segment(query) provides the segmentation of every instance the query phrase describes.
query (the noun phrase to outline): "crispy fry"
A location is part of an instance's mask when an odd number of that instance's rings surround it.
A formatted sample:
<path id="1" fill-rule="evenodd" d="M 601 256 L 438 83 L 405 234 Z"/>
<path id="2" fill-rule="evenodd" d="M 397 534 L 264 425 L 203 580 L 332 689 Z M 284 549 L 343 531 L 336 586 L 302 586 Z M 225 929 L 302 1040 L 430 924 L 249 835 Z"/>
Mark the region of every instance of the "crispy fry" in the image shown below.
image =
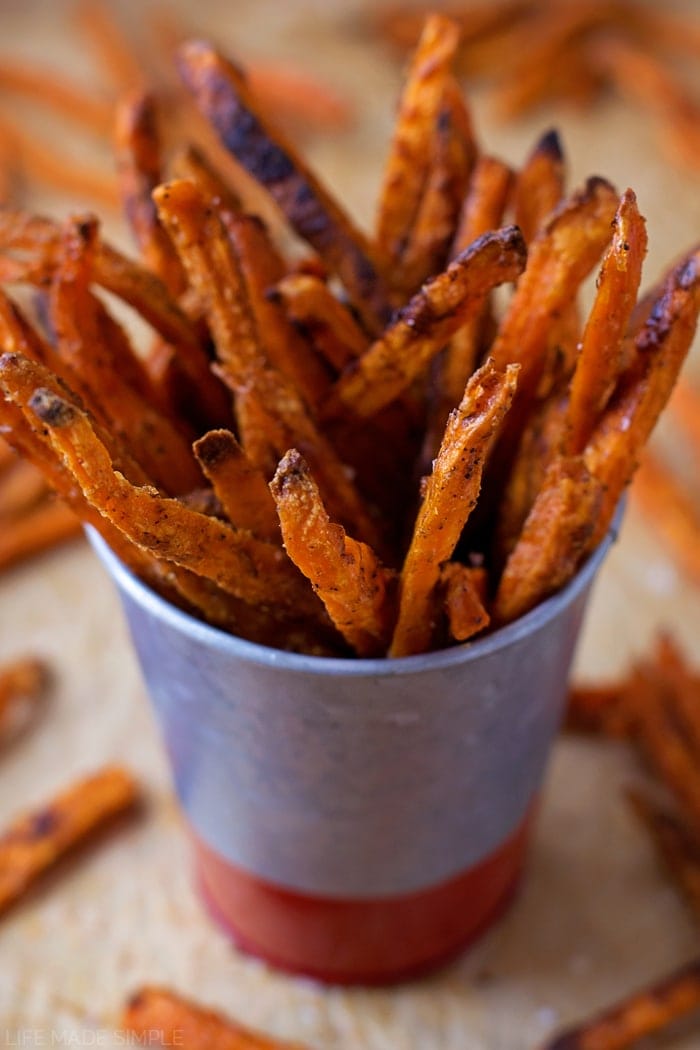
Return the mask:
<path id="1" fill-rule="evenodd" d="M 153 987 L 144 987 L 130 997 L 122 1014 L 120 1026 L 124 1030 L 148 1041 L 149 1046 L 173 1046 L 179 1041 L 186 1050 L 304 1050 L 299 1045 L 287 1043 L 252 1031 L 217 1013 L 202 1008 L 164 989 Z"/>
<path id="2" fill-rule="evenodd" d="M 558 132 L 552 128 L 540 138 L 515 179 L 513 202 L 515 221 L 522 231 L 528 245 L 534 239 L 540 228 L 564 197 L 565 187 L 565 161 L 562 147 Z"/>
<path id="3" fill-rule="evenodd" d="M 486 628 L 490 621 L 490 617 L 484 605 L 485 598 L 483 585 L 486 579 L 486 572 L 482 569 L 476 569 L 458 562 L 447 562 L 440 571 L 440 582 L 444 590 L 444 600 L 450 634 L 452 638 L 458 641 L 464 641 Z"/>
<path id="4" fill-rule="evenodd" d="M 195 442 L 194 450 L 203 471 L 211 483 L 231 523 L 239 528 L 247 529 L 258 537 L 274 542 L 279 542 L 280 535 L 275 506 L 263 474 L 250 461 L 232 433 L 224 429 L 209 432 Z"/>
<path id="5" fill-rule="evenodd" d="M 61 859 L 109 822 L 134 808 L 138 800 L 138 787 L 131 775 L 119 767 L 111 766 L 75 783 L 57 795 L 47 804 L 14 821 L 0 838 L 0 913 L 3 913 L 28 891 L 34 882 Z"/>
<path id="6" fill-rule="evenodd" d="M 160 497 L 152 488 L 132 486 L 122 475 L 114 471 L 108 452 L 97 436 L 85 414 L 67 401 L 40 387 L 31 399 L 28 408 L 47 429 L 52 444 L 74 476 L 86 499 L 133 541 L 144 549 L 214 581 L 227 592 L 246 602 L 295 608 L 299 613 L 313 615 L 316 606 L 294 569 L 284 559 L 280 550 L 224 523 L 191 510 L 176 500 Z M 9 354 L 0 358 L 3 390 L 8 397 L 13 396 L 7 376 L 14 366 Z"/>
<path id="7" fill-rule="evenodd" d="M 631 790 L 626 793 L 634 811 L 649 832 L 657 854 L 683 894 L 696 920 L 700 923 L 700 837 L 679 816 L 653 802 L 651 798 L 640 792 Z"/>
<path id="8" fill-rule="evenodd" d="M 242 202 L 236 190 L 215 167 L 203 151 L 191 144 L 176 154 L 171 165 L 173 176 L 178 179 L 188 178 L 195 182 L 206 197 L 211 199 L 221 213 L 229 212 L 236 214 L 243 210 Z"/>
<path id="9" fill-rule="evenodd" d="M 399 588 L 399 614 L 389 653 L 392 658 L 429 650 L 436 621 L 436 589 L 439 582 L 441 566 L 451 557 L 466 521 L 477 501 L 484 464 L 498 434 L 501 423 L 513 399 L 517 380 L 517 366 L 509 366 L 503 374 L 489 361 L 468 382 L 461 404 L 450 417 L 442 444 L 429 479 L 415 525 L 410 547 L 401 573 Z"/>
<path id="10" fill-rule="evenodd" d="M 523 615 L 548 596 L 562 587 L 572 578 L 589 546 L 590 537 L 595 528 L 602 501 L 602 486 L 589 472 L 580 457 L 557 457 L 547 470 L 542 486 L 517 542 L 506 563 L 495 597 L 492 612 L 494 623 L 506 624 Z"/>
<path id="11" fill-rule="evenodd" d="M 157 128 L 155 99 L 150 95 L 139 91 L 123 98 L 117 108 L 115 135 L 117 170 L 125 213 L 145 265 L 159 276 L 171 294 L 177 296 L 185 290 L 185 279 L 179 259 L 170 239 L 160 225 L 151 194 L 162 179 L 160 145 Z"/>
<path id="12" fill-rule="evenodd" d="M 671 393 L 678 374 L 693 338 L 700 309 L 700 254 L 697 249 L 673 269 L 667 279 L 663 293 L 654 303 L 647 321 L 635 337 L 636 358 L 632 366 L 622 377 L 584 453 L 586 465 L 605 487 L 605 495 L 597 528 L 590 540 L 594 546 L 606 532 L 621 494 L 633 476 L 641 451 Z"/>
<path id="13" fill-rule="evenodd" d="M 241 389 L 236 395 L 236 422 L 242 448 L 250 461 L 267 478 L 271 479 L 277 467 L 278 457 L 269 437 L 274 431 L 274 425 L 255 391 L 248 389 Z"/>
<path id="14" fill-rule="evenodd" d="M 274 286 L 274 295 L 279 297 L 283 303 L 288 317 L 309 336 L 314 346 L 338 372 L 353 359 L 360 356 L 368 348 L 367 338 L 349 311 L 332 293 L 325 282 L 319 277 L 303 273 L 288 274 Z"/>
<path id="15" fill-rule="evenodd" d="M 179 60 L 182 76 L 204 114 L 214 127 L 224 144 L 242 165 L 267 188 L 298 233 L 308 241 L 343 283 L 349 296 L 371 332 L 382 328 L 390 313 L 388 296 L 366 240 L 336 202 L 278 133 L 274 132 L 261 115 L 240 71 L 203 42 L 190 42 L 179 51 Z"/>
<path id="16" fill-rule="evenodd" d="M 205 304 L 220 363 L 219 373 L 235 393 L 253 390 L 274 430 L 268 435 L 279 456 L 292 445 L 297 446 L 308 460 L 333 515 L 363 538 L 374 543 L 377 531 L 358 494 L 329 443 L 314 423 L 303 401 L 287 378 L 271 364 L 258 337 L 238 259 L 218 217 L 207 204 L 194 184 L 182 180 L 160 188 L 155 195 L 159 213 L 175 242 L 191 281 Z"/>
<path id="17" fill-rule="evenodd" d="M 478 312 L 488 292 L 497 285 L 514 279 L 523 268 L 525 246 L 517 228 L 511 226 L 497 232 L 484 235 L 458 256 L 445 272 L 426 284 L 399 314 L 398 318 L 358 361 L 352 364 L 336 385 L 334 395 L 326 410 L 329 415 L 339 414 L 341 408 L 348 408 L 357 416 L 368 417 L 393 400 L 405 389 L 456 331 Z"/>
<path id="18" fill-rule="evenodd" d="M 677 1019 L 693 1012 L 700 1006 L 700 960 L 693 960 L 666 978 L 646 988 L 631 994 L 628 998 L 603 1012 L 591 1020 L 568 1030 L 548 1042 L 542 1050 L 624 1050 L 646 1037 L 660 1031 L 669 1026 Z"/>
<path id="19" fill-rule="evenodd" d="M 380 194 L 376 228 L 376 240 L 387 266 L 396 266 L 401 260 L 417 215 L 429 170 L 434 135 L 439 123 L 440 110 L 459 38 L 459 32 L 455 23 L 441 14 L 432 14 L 427 18 L 415 53 L 412 59 L 400 101 L 397 118 Z"/>
<path id="20" fill-rule="evenodd" d="M 621 370 L 623 341 L 637 297 L 647 241 L 644 220 L 638 210 L 634 192 L 628 189 L 622 196 L 614 222 L 614 233 L 599 274 L 595 299 L 585 327 L 570 392 L 569 414 L 571 431 L 570 449 L 573 454 L 582 452 L 610 395 Z"/>
<path id="21" fill-rule="evenodd" d="M 17 727 L 19 722 L 24 722 L 28 711 L 32 712 L 45 694 L 51 678 L 47 663 L 35 657 L 23 657 L 7 662 L 0 667 L 0 739 L 6 739 Z"/>
<path id="22" fill-rule="evenodd" d="M 391 585 L 393 574 L 383 567 L 370 547 L 349 537 L 341 526 L 331 521 L 324 507 L 316 483 L 298 450 L 290 450 L 281 461 L 270 487 L 277 507 L 285 548 L 290 558 L 311 582 L 315 592 L 321 598 L 334 624 L 360 657 L 381 656 L 386 649 L 391 631 L 393 607 Z"/>
<path id="23" fill-rule="evenodd" d="M 694 583 L 700 584 L 700 513 L 690 495 L 667 467 L 647 449 L 636 473 L 631 490 L 631 499 L 642 510 L 649 525 L 663 539 L 664 549 Z"/>

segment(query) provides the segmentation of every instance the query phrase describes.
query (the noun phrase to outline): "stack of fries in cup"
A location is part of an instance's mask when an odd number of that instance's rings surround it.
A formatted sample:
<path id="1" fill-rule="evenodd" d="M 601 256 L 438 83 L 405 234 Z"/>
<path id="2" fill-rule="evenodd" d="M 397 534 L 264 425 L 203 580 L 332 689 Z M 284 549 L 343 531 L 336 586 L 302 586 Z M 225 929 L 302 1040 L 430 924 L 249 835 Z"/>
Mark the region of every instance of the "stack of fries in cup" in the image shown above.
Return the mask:
<path id="1" fill-rule="evenodd" d="M 133 263 L 103 240 L 95 216 L 78 215 L 63 223 L 10 210 L 0 213 L 0 278 L 36 288 L 39 320 L 34 325 L 4 291 L 0 299 L 2 415 L 8 440 L 38 466 L 70 507 L 98 530 L 129 567 L 168 599 L 223 629 L 266 645 L 322 655 L 404 656 L 439 648 L 514 621 L 565 584 L 609 530 L 615 508 L 671 390 L 693 337 L 700 303 L 698 249 L 691 250 L 638 302 L 646 235 L 635 197 L 596 177 L 571 194 L 565 190 L 563 154 L 555 133 L 544 135 L 518 173 L 480 150 L 452 69 L 459 38 L 456 24 L 439 15 L 429 17 L 409 69 L 388 159 L 374 235 L 366 237 L 288 143 L 263 117 L 241 71 L 202 42 L 187 43 L 179 52 L 180 73 L 222 142 L 282 211 L 278 230 L 265 227 L 200 150 L 186 146 L 172 161 L 173 180 L 165 182 L 152 105 L 147 96 L 132 97 L 120 107 L 118 130 L 121 187 L 143 260 Z M 134 307 L 157 334 L 147 358 L 140 357 L 100 296 L 104 289 Z M 579 285 L 599 265 L 598 287 L 588 319 L 579 317 Z M 290 226 L 307 246 L 292 262 L 278 245 Z M 507 302 L 494 302 L 493 290 L 505 284 Z"/>

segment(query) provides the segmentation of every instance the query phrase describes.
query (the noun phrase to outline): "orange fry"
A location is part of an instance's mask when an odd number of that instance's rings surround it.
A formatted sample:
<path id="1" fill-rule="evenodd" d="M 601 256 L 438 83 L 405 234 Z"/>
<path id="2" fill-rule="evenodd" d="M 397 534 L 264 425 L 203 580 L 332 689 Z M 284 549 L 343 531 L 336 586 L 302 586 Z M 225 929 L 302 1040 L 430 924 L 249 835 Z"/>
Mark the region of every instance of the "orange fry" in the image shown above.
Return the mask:
<path id="1" fill-rule="evenodd" d="M 66 788 L 45 805 L 16 820 L 0 837 L 0 914 L 4 912 L 29 890 L 35 881 L 62 858 L 115 818 L 133 809 L 138 800 L 138 787 L 131 775 L 121 768 L 115 766 L 106 768 Z"/>
<path id="2" fill-rule="evenodd" d="M 207 433 L 196 441 L 193 447 L 199 463 L 210 482 L 230 522 L 238 528 L 247 529 L 254 535 L 272 542 L 279 542 L 280 535 L 275 506 L 263 474 L 252 464 L 232 433 L 225 430 L 215 430 Z"/>
<path id="3" fill-rule="evenodd" d="M 203 113 L 212 124 L 224 144 L 244 167 L 267 188 L 297 232 L 313 246 L 332 271 L 337 273 L 353 303 L 371 332 L 381 329 L 391 313 L 389 299 L 366 239 L 279 133 L 273 130 L 261 114 L 242 73 L 205 43 L 191 41 L 179 50 L 179 62 L 182 75 Z"/>
<path id="4" fill-rule="evenodd" d="M 229 212 L 236 214 L 243 210 L 242 202 L 236 190 L 214 166 L 206 154 L 194 145 L 190 144 L 176 154 L 171 165 L 173 176 L 178 179 L 188 178 L 195 182 L 206 197 L 211 199 L 219 211 L 223 213 Z"/>
<path id="5" fill-rule="evenodd" d="M 512 226 L 480 238 L 452 262 L 445 272 L 432 279 L 417 293 L 400 313 L 397 319 L 360 359 L 352 363 L 336 385 L 334 395 L 327 408 L 328 414 L 339 414 L 343 406 L 359 417 L 371 416 L 403 392 L 457 330 L 479 311 L 487 294 L 497 285 L 514 279 L 523 269 L 525 249 L 520 232 Z"/>
<path id="6" fill-rule="evenodd" d="M 614 222 L 614 233 L 599 274 L 595 299 L 585 327 L 570 391 L 569 414 L 571 431 L 570 448 L 573 453 L 580 453 L 584 448 L 611 393 L 622 367 L 622 344 L 637 297 L 647 242 L 645 223 L 637 207 L 635 194 L 629 188 L 622 196 Z"/>
<path id="7" fill-rule="evenodd" d="M 480 594 L 480 577 L 474 575 L 486 572 L 457 562 L 449 562 L 442 567 L 440 574 L 440 581 L 444 591 L 444 599 L 448 622 L 450 636 L 457 641 L 464 641 L 486 628 L 491 620 L 485 607 L 483 590 Z"/>
<path id="8" fill-rule="evenodd" d="M 517 542 L 506 563 L 495 597 L 492 613 L 494 622 L 506 624 L 525 614 L 537 604 L 562 587 L 573 577 L 589 545 L 590 538 L 595 528 L 602 500 L 602 487 L 588 471 L 580 457 L 557 457 L 548 468 L 543 483 Z"/>
<path id="9" fill-rule="evenodd" d="M 696 585 L 700 585 L 700 514 L 689 492 L 673 477 L 673 473 L 654 456 L 651 451 L 646 450 L 640 466 L 637 470 L 631 490 L 631 497 L 634 503 L 639 506 L 652 530 L 663 540 L 663 548 Z"/>
<path id="10" fill-rule="evenodd" d="M 360 657 L 380 656 L 384 653 L 390 637 L 393 607 L 390 585 L 394 574 L 383 568 L 370 547 L 347 536 L 344 529 L 330 520 L 308 467 L 297 450 L 290 450 L 281 461 L 270 487 L 277 507 L 285 548 L 290 558 L 311 582 L 315 592 L 322 600 L 332 621 Z"/>
<path id="11" fill-rule="evenodd" d="M 301 1046 L 268 1037 L 243 1027 L 236 1022 L 194 1004 L 167 990 L 155 987 L 144 987 L 130 997 L 122 1014 L 120 1027 L 126 1031 L 148 1041 L 147 1046 L 171 1047 L 179 1044 L 186 1050 L 304 1050 Z"/>
<path id="12" fill-rule="evenodd" d="M 636 360 L 622 377 L 583 454 L 589 470 L 604 484 L 605 495 L 598 524 L 590 543 L 595 544 L 605 535 L 619 498 L 634 474 L 641 450 L 671 394 L 674 384 L 692 341 L 700 309 L 700 251 L 696 249 L 672 270 L 666 281 L 664 290 L 653 306 L 646 322 L 635 336 Z"/>
<path id="13" fill-rule="evenodd" d="M 78 27 L 87 38 L 93 50 L 99 57 L 99 67 L 107 72 L 114 88 L 120 93 L 144 87 L 144 73 L 141 63 L 134 51 L 133 45 L 115 17 L 112 6 L 104 0 L 81 0 L 75 12 L 75 16 Z"/>
<path id="14" fill-rule="evenodd" d="M 436 623 L 436 593 L 442 565 L 450 558 L 479 495 L 483 466 L 499 432 L 500 425 L 513 399 L 517 380 L 517 366 L 509 366 L 503 374 L 488 362 L 469 380 L 460 406 L 450 415 L 441 447 L 428 480 L 399 582 L 399 614 L 389 653 L 392 658 L 430 650 Z"/>
<path id="15" fill-rule="evenodd" d="M 302 399 L 287 378 L 272 365 L 258 336 L 238 258 L 219 218 L 194 184 L 184 180 L 160 187 L 155 196 L 161 218 L 173 238 L 192 284 L 204 303 L 220 363 L 219 374 L 234 392 L 253 392 L 273 428 L 269 440 L 280 456 L 291 446 L 298 446 L 309 462 L 333 515 L 363 538 L 374 543 L 376 528 L 330 444 L 314 423 Z"/>
<path id="16" fill-rule="evenodd" d="M 38 102 L 62 116 L 69 118 L 102 136 L 111 128 L 113 107 L 107 99 L 102 99 L 92 90 L 87 90 L 64 78 L 55 70 L 50 71 L 14 61 L 5 56 L 0 61 L 0 91 L 6 91 Z"/>
<path id="17" fill-rule="evenodd" d="M 48 667 L 45 662 L 35 657 L 24 657 L 15 659 L 0 666 L 0 739 L 4 739 L 17 728 L 18 722 L 23 723 L 28 713 L 34 709 L 45 693 L 51 677 Z"/>
<path id="18" fill-rule="evenodd" d="M 591 1020 L 568 1030 L 549 1041 L 541 1050 L 625 1050 L 636 1045 L 642 1039 L 666 1028 L 679 1018 L 691 1013 L 700 1007 L 700 960 L 694 960 L 662 980 L 632 994 L 628 998 L 603 1012 Z"/>
<path id="19" fill-rule="evenodd" d="M 336 298 L 323 280 L 316 276 L 303 273 L 288 274 L 274 286 L 274 295 L 282 300 L 288 317 L 308 335 L 313 345 L 338 372 L 353 359 L 360 356 L 367 349 L 368 339 L 346 307 Z"/>
<path id="20" fill-rule="evenodd" d="M 557 130 L 552 129 L 542 136 L 518 173 L 515 182 L 513 200 L 515 222 L 521 229 L 528 244 L 533 240 L 542 225 L 564 197 L 565 187 L 565 164 L 563 150 Z"/>
<path id="21" fill-rule="evenodd" d="M 700 470 L 700 396 L 693 385 L 685 377 L 681 376 L 674 390 L 669 406 L 670 413 L 675 422 L 680 426 L 684 437 L 690 443 L 693 459 Z"/>
<path id="22" fill-rule="evenodd" d="M 47 494 L 47 488 L 43 476 L 30 464 L 17 459 L 12 468 L 0 478 L 0 523 L 15 519 L 32 510 L 35 505 Z"/>
<path id="23" fill-rule="evenodd" d="M 354 122 L 354 110 L 350 101 L 327 83 L 320 80 L 298 66 L 284 65 L 279 62 L 262 61 L 258 59 L 248 65 L 248 77 L 252 93 L 260 100 L 264 110 L 283 122 L 307 124 L 320 130 L 341 131 L 347 129 Z"/>
<path id="24" fill-rule="evenodd" d="M 427 19 L 409 69 L 399 104 L 398 114 L 380 193 L 376 229 L 376 240 L 387 266 L 396 266 L 401 260 L 417 215 L 429 172 L 434 135 L 437 128 L 446 85 L 459 39 L 457 24 L 441 14 L 432 14 Z"/>
<path id="25" fill-rule="evenodd" d="M 82 531 L 81 522 L 71 510 L 61 502 L 50 499 L 40 503 L 30 512 L 10 523 L 3 524 L 0 530 L 0 571 L 4 571 L 26 560 L 79 536 Z"/>

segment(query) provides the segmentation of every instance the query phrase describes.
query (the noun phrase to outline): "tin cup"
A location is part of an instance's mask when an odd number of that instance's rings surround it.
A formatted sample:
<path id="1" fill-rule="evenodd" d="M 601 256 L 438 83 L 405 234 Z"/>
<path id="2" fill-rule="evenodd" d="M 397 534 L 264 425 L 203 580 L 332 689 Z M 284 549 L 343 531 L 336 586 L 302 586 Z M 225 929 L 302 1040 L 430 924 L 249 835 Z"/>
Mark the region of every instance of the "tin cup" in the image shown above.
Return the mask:
<path id="1" fill-rule="evenodd" d="M 546 762 L 563 713 L 570 666 L 591 584 L 613 537 L 612 532 L 567 587 L 516 622 L 479 640 L 443 651 L 397 659 L 337 659 L 286 653 L 241 640 L 195 619 L 166 602 L 133 576 L 94 532 L 92 544 L 117 585 L 172 766 L 176 789 L 193 840 L 197 881 L 210 912 L 240 946 L 280 968 L 337 983 L 386 983 L 419 974 L 456 955 L 501 913 L 517 887 Z"/>

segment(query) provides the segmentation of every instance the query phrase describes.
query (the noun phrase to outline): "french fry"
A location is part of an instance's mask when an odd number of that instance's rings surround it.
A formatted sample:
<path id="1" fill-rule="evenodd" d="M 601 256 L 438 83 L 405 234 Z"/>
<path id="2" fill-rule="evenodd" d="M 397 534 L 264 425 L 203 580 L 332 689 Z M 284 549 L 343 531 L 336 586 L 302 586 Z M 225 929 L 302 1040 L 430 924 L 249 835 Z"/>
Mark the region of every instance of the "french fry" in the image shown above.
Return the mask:
<path id="1" fill-rule="evenodd" d="M 459 32 L 455 23 L 443 15 L 433 14 L 427 18 L 405 81 L 380 193 L 376 227 L 376 241 L 388 267 L 400 264 L 413 226 L 428 177 L 433 139 L 439 120 L 441 106 L 459 38 Z"/>
<path id="2" fill-rule="evenodd" d="M 72 511 L 61 502 L 50 499 L 41 502 L 30 512 L 10 523 L 4 525 L 0 531 L 0 571 L 4 571 L 54 547 L 80 536 L 82 531 L 81 522 Z"/>
<path id="3" fill-rule="evenodd" d="M 644 512 L 646 520 L 655 533 L 663 539 L 664 548 L 694 583 L 700 584 L 700 513 L 690 495 L 672 473 L 650 450 L 646 450 L 641 463 L 635 475 L 631 490 L 631 500 Z"/>
<path id="4" fill-rule="evenodd" d="M 358 357 L 367 349 L 368 339 L 349 311 L 333 294 L 323 280 L 316 276 L 303 273 L 296 273 L 285 276 L 275 285 L 273 295 L 283 302 L 287 316 L 307 334 L 315 347 L 337 372 L 342 370 L 349 362 Z"/>
<path id="5" fill-rule="evenodd" d="M 673 389 L 674 384 L 693 338 L 700 309 L 700 254 L 697 249 L 671 271 L 662 294 L 655 302 L 646 323 L 635 336 L 636 357 L 634 363 L 622 377 L 584 452 L 584 458 L 589 470 L 600 480 L 606 490 L 597 527 L 591 538 L 591 545 L 595 545 L 607 531 L 619 498 L 634 474 L 640 453 Z"/>
<path id="6" fill-rule="evenodd" d="M 112 121 L 112 107 L 108 98 L 101 98 L 98 94 L 86 91 L 77 84 L 63 77 L 55 70 L 50 71 L 19 62 L 13 62 L 5 56 L 0 64 L 0 91 L 6 91 L 37 102 L 59 115 L 82 125 L 88 129 L 102 135 L 109 131 Z"/>
<path id="7" fill-rule="evenodd" d="M 349 537 L 341 526 L 331 521 L 323 505 L 318 488 L 303 458 L 297 450 L 290 450 L 282 459 L 270 487 L 277 507 L 285 548 L 292 561 L 310 581 L 316 594 L 321 598 L 331 619 L 342 635 L 361 657 L 379 656 L 385 652 L 391 632 L 393 607 L 391 585 L 393 574 L 384 568 L 370 547 Z"/>
<path id="8" fill-rule="evenodd" d="M 557 457 L 548 468 L 543 483 L 517 542 L 507 561 L 497 589 L 492 611 L 493 620 L 501 626 L 525 614 L 537 604 L 566 584 L 574 575 L 590 545 L 590 538 L 596 526 L 603 497 L 602 486 L 588 471 L 581 457 Z"/>
<path id="9" fill-rule="evenodd" d="M 689 444 L 694 461 L 700 466 L 700 396 L 695 388 L 682 374 L 673 392 L 669 407 L 670 414 L 675 423 L 679 425 L 684 437 Z"/>
<path id="10" fill-rule="evenodd" d="M 276 547 L 188 508 L 176 500 L 160 497 L 153 488 L 132 486 L 122 475 L 114 471 L 108 451 L 99 439 L 85 414 L 76 407 L 48 390 L 38 388 L 27 407 L 48 431 L 50 441 L 74 476 L 86 499 L 130 539 L 142 548 L 215 582 L 228 593 L 246 602 L 287 607 L 314 616 L 315 604 L 296 572 Z M 0 360 L 1 382 L 6 396 L 12 396 L 6 377 L 13 364 L 5 354 Z"/>
<path id="11" fill-rule="evenodd" d="M 52 677 L 46 663 L 35 657 L 24 657 L 15 659 L 0 666 L 0 740 L 7 738 L 25 719 L 28 712 L 32 713 L 45 693 Z"/>
<path id="12" fill-rule="evenodd" d="M 219 373 L 234 392 L 253 391 L 273 428 L 268 438 L 279 456 L 292 446 L 299 447 L 315 474 L 332 515 L 369 542 L 378 540 L 375 525 L 330 444 L 313 421 L 303 400 L 285 376 L 273 367 L 259 340 L 238 259 L 219 219 L 193 183 L 182 181 L 159 188 L 155 196 L 160 216 L 174 240 L 190 279 L 205 305 L 220 364 Z"/>
<path id="13" fill-rule="evenodd" d="M 148 1046 L 172 1046 L 179 1042 L 189 1050 L 304 1050 L 301 1046 L 282 1041 L 254 1032 L 219 1014 L 196 1005 L 165 989 L 147 986 L 134 993 L 129 999 L 121 1016 L 120 1027 L 139 1038 L 148 1040 Z"/>
<path id="14" fill-rule="evenodd" d="M 553 129 L 544 134 L 538 141 L 515 180 L 513 198 L 514 218 L 528 244 L 533 240 L 542 225 L 564 197 L 565 189 L 565 161 L 561 142 L 557 130 Z"/>
<path id="15" fill-rule="evenodd" d="M 604 685 L 588 686 L 574 685 L 569 692 L 565 727 L 574 732 L 588 733 L 616 738 L 629 738 L 631 733 L 631 718 L 626 701 L 623 683 L 609 683 Z"/>
<path id="16" fill-rule="evenodd" d="M 647 241 L 644 219 L 640 215 L 633 191 L 627 190 L 622 196 L 614 222 L 613 238 L 605 256 L 598 278 L 596 296 L 584 330 L 569 398 L 570 449 L 573 454 L 582 452 L 613 389 L 622 367 L 622 345 L 637 297 Z"/>
<path id="17" fill-rule="evenodd" d="M 442 565 L 451 557 L 466 521 L 477 502 L 484 464 L 498 434 L 501 423 L 514 397 L 518 373 L 517 366 L 509 366 L 503 374 L 489 361 L 468 382 L 461 404 L 449 418 L 441 447 L 428 480 L 399 582 L 399 613 L 389 652 L 392 658 L 429 650 L 436 623 L 436 593 Z"/>
<path id="18" fill-rule="evenodd" d="M 87 38 L 99 58 L 100 67 L 106 71 L 114 88 L 120 93 L 144 86 L 144 74 L 140 63 L 134 52 L 133 46 L 116 18 L 110 5 L 102 0 L 82 0 L 75 12 L 76 21 L 81 31 Z"/>
<path id="19" fill-rule="evenodd" d="M 334 388 L 334 395 L 325 409 L 328 415 L 338 415 L 343 408 L 362 418 L 369 417 L 400 395 L 458 329 L 479 311 L 488 292 L 498 285 L 514 279 L 523 269 L 525 248 L 520 232 L 513 226 L 482 236 L 455 259 L 444 273 L 432 279 L 410 300 L 397 319 L 361 358 L 351 364 Z"/>
<path id="20" fill-rule="evenodd" d="M 150 95 L 140 91 L 123 99 L 117 107 L 115 135 L 117 168 L 124 210 L 145 265 L 161 278 L 169 292 L 176 297 L 185 290 L 185 278 L 177 255 L 170 239 L 160 225 L 151 194 L 162 179 L 160 145 L 157 128 L 155 99 Z"/>
<path id="21" fill-rule="evenodd" d="M 0 478 L 0 523 L 4 524 L 25 514 L 33 509 L 43 498 L 47 492 L 46 484 L 42 475 L 31 464 L 18 460 L 9 471 Z"/>
<path id="22" fill-rule="evenodd" d="M 648 987 L 632 993 L 628 998 L 601 1013 L 589 1021 L 570 1029 L 547 1042 L 541 1050 L 625 1050 L 636 1045 L 639 1041 L 670 1026 L 675 1020 L 693 1012 L 700 1006 L 700 960 L 693 960 L 669 976 Z"/>
<path id="23" fill-rule="evenodd" d="M 440 582 L 444 590 L 444 601 L 450 636 L 457 641 L 464 641 L 486 628 L 490 621 L 490 616 L 484 604 L 485 600 L 483 582 L 486 578 L 486 572 L 457 562 L 447 562 L 440 571 Z"/>
<path id="24" fill-rule="evenodd" d="M 234 186 L 230 184 L 214 166 L 202 150 L 191 144 L 178 152 L 172 162 L 173 177 L 178 179 L 189 178 L 197 184 L 206 197 L 211 199 L 220 212 L 236 214 L 243 210 L 242 202 Z"/>
<path id="25" fill-rule="evenodd" d="M 268 478 L 272 477 L 277 467 L 278 457 L 269 437 L 274 431 L 274 424 L 256 392 L 250 389 L 241 388 L 236 395 L 236 421 L 242 447 L 250 462 Z"/>
<path id="26" fill-rule="evenodd" d="M 205 475 L 210 481 L 231 523 L 237 527 L 248 530 L 254 535 L 272 542 L 279 542 L 280 535 L 275 506 L 263 474 L 250 461 L 232 433 L 224 429 L 209 432 L 195 442 L 194 451 Z"/>
<path id="27" fill-rule="evenodd" d="M 4 913 L 23 896 L 44 873 L 105 825 L 134 808 L 139 796 L 138 786 L 131 775 L 117 766 L 108 766 L 96 773 L 71 785 L 58 794 L 47 804 L 15 820 L 0 837 L 0 913 Z"/>
<path id="28" fill-rule="evenodd" d="M 681 891 L 696 920 L 700 923 L 700 837 L 679 816 L 658 805 L 645 793 L 629 790 L 627 795 L 634 811 L 649 833 L 657 855 Z"/>
<path id="29" fill-rule="evenodd" d="M 182 75 L 201 110 L 211 123 L 224 144 L 242 165 L 266 187 L 298 233 L 311 244 L 344 285 L 349 297 L 371 332 L 379 331 L 390 314 L 389 298 L 367 242 L 333 198 L 279 134 L 273 130 L 259 112 L 242 72 L 202 42 L 190 42 L 180 49 L 179 62 Z"/>

